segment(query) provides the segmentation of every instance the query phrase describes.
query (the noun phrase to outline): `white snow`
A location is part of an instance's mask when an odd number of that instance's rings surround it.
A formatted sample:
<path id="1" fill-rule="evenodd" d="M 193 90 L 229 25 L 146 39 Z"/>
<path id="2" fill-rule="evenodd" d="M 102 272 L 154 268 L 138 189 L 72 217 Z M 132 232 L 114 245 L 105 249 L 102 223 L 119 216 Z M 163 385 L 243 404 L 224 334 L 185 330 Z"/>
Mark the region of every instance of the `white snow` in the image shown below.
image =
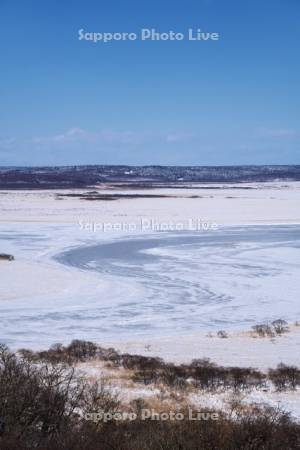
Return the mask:
<path id="1" fill-rule="evenodd" d="M 89 339 L 114 346 L 123 351 L 155 355 L 177 362 L 187 362 L 194 358 L 208 357 L 218 364 L 248 366 L 266 369 L 280 362 L 299 365 L 300 343 L 300 327 L 291 327 L 291 332 L 274 340 L 254 338 L 245 332 L 254 323 L 269 319 L 283 317 L 292 322 L 299 319 L 298 297 L 299 287 L 299 250 L 291 245 L 262 246 L 244 242 L 239 248 L 224 248 L 212 253 L 208 248 L 187 250 L 183 247 L 158 247 L 147 250 L 145 254 L 161 257 L 155 262 L 149 262 L 147 268 L 149 274 L 168 270 L 168 283 L 175 282 L 174 294 L 179 279 L 192 299 L 199 293 L 195 281 L 200 270 L 206 289 L 222 296 L 232 297 L 229 309 L 227 303 L 202 306 L 202 320 L 198 330 L 193 328 L 192 332 L 171 324 L 168 314 L 164 316 L 161 309 L 145 314 L 142 318 L 146 326 L 143 333 L 134 334 L 140 317 L 115 315 L 116 305 L 121 313 L 133 299 L 136 304 L 146 298 L 149 288 L 137 278 L 118 277 L 110 272 L 100 272 L 59 264 L 52 256 L 68 249 L 109 242 L 130 237 L 137 237 L 137 233 L 122 232 L 94 233 L 82 230 L 79 221 L 116 224 L 138 223 L 144 218 L 161 222 L 183 222 L 189 219 L 200 219 L 216 223 L 221 227 L 231 225 L 261 225 L 268 226 L 277 224 L 300 225 L 300 183 L 248 184 L 255 189 L 243 190 L 240 184 L 229 189 L 210 190 L 204 189 L 162 189 L 145 192 L 157 194 L 170 194 L 179 198 L 135 199 L 124 199 L 116 201 L 89 201 L 72 198 L 56 200 L 57 191 L 0 191 L 0 252 L 14 254 L 15 262 L 0 261 L 0 311 L 1 339 L 13 348 L 25 347 L 44 348 L 54 342 L 67 342 L 75 338 Z M 229 339 L 210 338 L 206 336 L 212 317 L 221 318 L 220 329 L 225 325 L 229 333 Z M 180 323 L 184 322 L 185 307 L 181 304 L 176 311 Z M 239 266 L 242 262 L 251 268 L 247 278 Z M 262 277 L 255 272 L 256 264 L 268 274 Z M 155 330 L 164 328 L 168 332 L 157 336 Z M 294 403 L 294 394 L 282 401 Z M 128 269 L 126 261 L 122 261 L 118 266 Z M 189 318 L 193 317 L 193 310 L 198 305 L 190 307 Z M 95 268 L 98 261 L 92 260 L 89 267 Z M 141 194 L 146 191 L 127 191 Z M 172 258 L 182 263 L 173 264 Z M 240 320 L 242 327 L 235 327 Z M 195 195 L 202 198 L 186 198 Z M 276 402 L 276 396 L 272 395 L 272 401 Z"/>

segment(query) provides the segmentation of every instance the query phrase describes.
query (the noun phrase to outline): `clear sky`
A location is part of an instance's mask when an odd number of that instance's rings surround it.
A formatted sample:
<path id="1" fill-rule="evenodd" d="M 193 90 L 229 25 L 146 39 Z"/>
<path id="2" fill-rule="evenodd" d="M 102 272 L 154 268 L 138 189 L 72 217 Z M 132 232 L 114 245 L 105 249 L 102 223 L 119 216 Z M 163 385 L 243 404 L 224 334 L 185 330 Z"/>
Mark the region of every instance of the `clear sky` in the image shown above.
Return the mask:
<path id="1" fill-rule="evenodd" d="M 300 0 L 292 0 L 25 0 L 0 0 L 0 48 L 1 56 L 0 79 L 0 165 L 131 164 L 216 165 L 247 164 L 299 164 L 300 126 Z M 83 28 L 87 32 L 124 32 L 139 33 L 142 28 L 154 28 L 159 32 L 177 31 L 186 34 L 189 28 L 220 33 L 220 41 L 140 41 L 92 42 L 78 39 L 78 30 Z"/>

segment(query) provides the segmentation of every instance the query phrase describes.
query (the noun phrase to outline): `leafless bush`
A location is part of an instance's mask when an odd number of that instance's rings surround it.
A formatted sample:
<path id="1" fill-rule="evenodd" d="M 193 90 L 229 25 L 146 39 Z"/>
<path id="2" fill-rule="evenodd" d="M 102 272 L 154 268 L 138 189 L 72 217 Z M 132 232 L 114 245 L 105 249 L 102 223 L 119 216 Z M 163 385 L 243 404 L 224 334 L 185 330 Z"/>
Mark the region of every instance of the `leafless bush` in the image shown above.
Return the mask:
<path id="1" fill-rule="evenodd" d="M 253 331 L 260 337 L 274 337 L 275 335 L 274 331 L 270 325 L 266 324 L 259 324 L 252 327 Z"/>
<path id="2" fill-rule="evenodd" d="M 277 366 L 277 369 L 270 369 L 268 373 L 270 379 L 278 390 L 295 389 L 300 385 L 300 369 L 294 366 L 288 366 L 282 363 Z"/>
<path id="3" fill-rule="evenodd" d="M 110 410 L 115 406 L 116 400 L 104 387 L 100 389 L 98 385 L 86 382 L 75 376 L 75 368 L 62 364 L 53 364 L 49 362 L 37 364 L 22 357 L 18 357 L 2 345 L 0 349 L 0 410 L 5 429 L 3 436 L 8 435 L 20 444 L 25 437 L 30 448 L 39 448 L 40 442 L 46 441 L 64 430 L 70 433 L 72 428 L 78 426 L 79 411 L 99 407 Z"/>
<path id="4" fill-rule="evenodd" d="M 223 330 L 219 330 L 217 333 L 217 336 L 220 338 L 224 338 L 222 339 L 227 338 L 228 338 L 228 334 L 227 332 Z"/>
<path id="5" fill-rule="evenodd" d="M 76 376 L 74 368 L 69 364 L 37 360 L 33 352 L 23 351 L 24 355 L 11 353 L 5 346 L 0 346 L 0 448 L 4 450 L 156 450 L 191 450 L 202 449 L 209 450 L 222 449 L 226 450 L 249 449 L 289 450 L 298 449 L 300 445 L 300 426 L 287 415 L 269 408 L 236 409 L 238 413 L 237 420 L 231 419 L 220 413 L 218 421 L 210 419 L 197 421 L 188 420 L 189 412 L 179 408 L 185 418 L 181 421 L 160 421 L 142 420 L 138 417 L 136 421 L 112 421 L 108 423 L 96 423 L 84 419 L 84 414 L 101 411 L 114 412 L 122 408 L 116 396 L 112 394 L 104 382 L 92 384 Z M 132 360 L 128 356 L 122 360 L 137 372 L 157 371 L 161 381 L 165 377 L 166 383 L 175 384 L 176 380 L 194 376 L 201 386 L 224 384 L 243 388 L 252 382 L 261 381 L 261 374 L 251 369 L 229 368 L 219 367 L 207 360 L 195 360 L 189 365 L 178 366 L 165 363 L 159 359 L 139 359 L 136 354 Z M 275 370 L 285 379 L 283 385 L 299 386 L 299 369 L 281 365 Z M 71 348 L 75 359 L 89 358 L 93 348 L 77 342 Z M 144 400 L 140 399 L 130 405 L 131 410 L 138 412 L 147 406 Z M 65 355 L 65 347 L 56 346 L 50 350 L 57 355 L 61 352 Z M 163 405 L 158 405 L 158 411 L 164 410 Z"/>
<path id="6" fill-rule="evenodd" d="M 276 319 L 278 320 L 274 320 L 271 324 L 259 324 L 252 327 L 253 331 L 260 337 L 274 337 L 277 335 L 281 335 L 289 331 L 289 329 L 288 325 L 286 321 L 282 319 Z"/>
<path id="7" fill-rule="evenodd" d="M 289 331 L 288 325 L 286 321 L 281 319 L 278 319 L 274 321 L 273 320 L 272 325 L 274 329 L 275 333 L 280 335 Z"/>
<path id="8" fill-rule="evenodd" d="M 254 388 L 260 388 L 265 387 L 266 377 L 263 373 L 251 368 L 231 367 L 226 370 L 227 374 L 226 381 L 227 386 L 232 388 L 235 390 L 244 390 Z"/>
<path id="9" fill-rule="evenodd" d="M 25 349 L 19 350 L 19 354 L 28 360 L 37 362 L 39 361 L 46 362 L 50 362 L 54 364 L 63 363 L 71 365 L 76 362 L 83 362 L 97 357 L 104 360 L 113 360 L 118 358 L 118 353 L 113 349 L 105 349 L 92 342 L 80 340 L 74 340 L 67 346 L 62 345 L 64 344 L 59 343 L 52 345 L 49 350 L 35 352 Z"/>
<path id="10" fill-rule="evenodd" d="M 266 377 L 263 373 L 251 368 L 227 367 L 218 366 L 207 359 L 198 359 L 192 361 L 191 365 L 182 365 L 168 364 L 161 361 L 157 362 L 156 367 L 147 368 L 139 366 L 135 371 L 132 379 L 137 382 L 141 382 L 145 384 L 156 383 L 160 383 L 172 388 L 185 389 L 188 383 L 192 384 L 196 388 L 208 390 L 215 390 L 219 388 L 226 388 L 237 390 L 242 390 L 254 388 L 260 388 L 265 387 Z"/>
<path id="11" fill-rule="evenodd" d="M 162 368 L 165 364 L 163 360 L 161 358 L 157 358 L 138 355 L 122 354 L 120 357 L 120 362 L 123 367 L 127 369 L 150 370 L 154 370 Z"/>

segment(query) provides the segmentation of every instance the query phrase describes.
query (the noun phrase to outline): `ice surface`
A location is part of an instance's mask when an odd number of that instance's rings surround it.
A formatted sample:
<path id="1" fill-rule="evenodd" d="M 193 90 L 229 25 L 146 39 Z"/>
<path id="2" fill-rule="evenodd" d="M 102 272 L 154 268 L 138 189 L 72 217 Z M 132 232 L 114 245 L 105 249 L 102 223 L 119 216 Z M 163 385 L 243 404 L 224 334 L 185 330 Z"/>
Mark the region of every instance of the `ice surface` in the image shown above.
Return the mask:
<path id="1" fill-rule="evenodd" d="M 288 321 L 293 321 L 300 317 L 300 306 L 298 301 L 300 258 L 300 226 L 296 225 L 222 227 L 217 231 L 203 232 L 159 233 L 125 236 L 107 235 L 103 237 L 87 236 L 71 225 L 1 225 L 0 241 L 2 250 L 16 255 L 16 262 L 1 264 L 0 309 L 1 340 L 14 347 L 26 345 L 32 347 L 45 346 L 57 341 L 68 342 L 74 338 L 83 338 L 100 342 L 173 335 L 178 336 L 221 329 L 248 329 L 255 324 L 280 317 Z"/>

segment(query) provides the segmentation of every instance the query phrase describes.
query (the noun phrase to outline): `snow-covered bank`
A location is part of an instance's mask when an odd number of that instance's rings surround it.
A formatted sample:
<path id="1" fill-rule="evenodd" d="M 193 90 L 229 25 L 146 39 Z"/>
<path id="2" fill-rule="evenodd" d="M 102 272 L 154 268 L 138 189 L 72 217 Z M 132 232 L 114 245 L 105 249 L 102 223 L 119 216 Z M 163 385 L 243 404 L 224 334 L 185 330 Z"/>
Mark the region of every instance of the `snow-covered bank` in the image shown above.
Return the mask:
<path id="1" fill-rule="evenodd" d="M 291 365 L 299 365 L 300 343 L 300 326 L 291 325 L 289 332 L 281 336 L 274 338 L 264 338 L 254 337 L 250 331 L 238 332 L 233 331 L 228 333 L 228 337 L 223 339 L 218 337 L 216 333 L 196 333 L 192 335 L 186 335 L 175 337 L 165 337 L 142 339 L 135 341 L 123 342 L 117 341 L 106 343 L 122 352 L 160 357 L 169 362 L 182 363 L 189 363 L 194 359 L 208 358 L 220 365 L 228 366 L 255 367 L 263 371 L 276 366 L 280 363 Z"/>
<path id="2" fill-rule="evenodd" d="M 88 201 L 70 197 L 57 200 L 57 194 L 86 192 L 88 190 L 50 191 L 0 191 L 0 222 L 7 223 L 27 222 L 44 223 L 76 223 L 80 220 L 90 219 L 107 223 L 125 222 L 125 223 L 137 221 L 142 217 L 164 221 L 181 221 L 191 218 L 205 219 L 220 224 L 255 224 L 300 223 L 300 182 L 279 182 L 277 183 L 248 183 L 232 185 L 214 184 L 203 184 L 193 185 L 188 189 L 125 190 L 127 194 L 141 194 L 169 195 L 173 198 L 148 198 L 124 199 L 113 201 Z M 97 189 L 97 193 L 107 194 L 107 189 Z M 112 193 L 124 192 L 114 189 Z"/>

